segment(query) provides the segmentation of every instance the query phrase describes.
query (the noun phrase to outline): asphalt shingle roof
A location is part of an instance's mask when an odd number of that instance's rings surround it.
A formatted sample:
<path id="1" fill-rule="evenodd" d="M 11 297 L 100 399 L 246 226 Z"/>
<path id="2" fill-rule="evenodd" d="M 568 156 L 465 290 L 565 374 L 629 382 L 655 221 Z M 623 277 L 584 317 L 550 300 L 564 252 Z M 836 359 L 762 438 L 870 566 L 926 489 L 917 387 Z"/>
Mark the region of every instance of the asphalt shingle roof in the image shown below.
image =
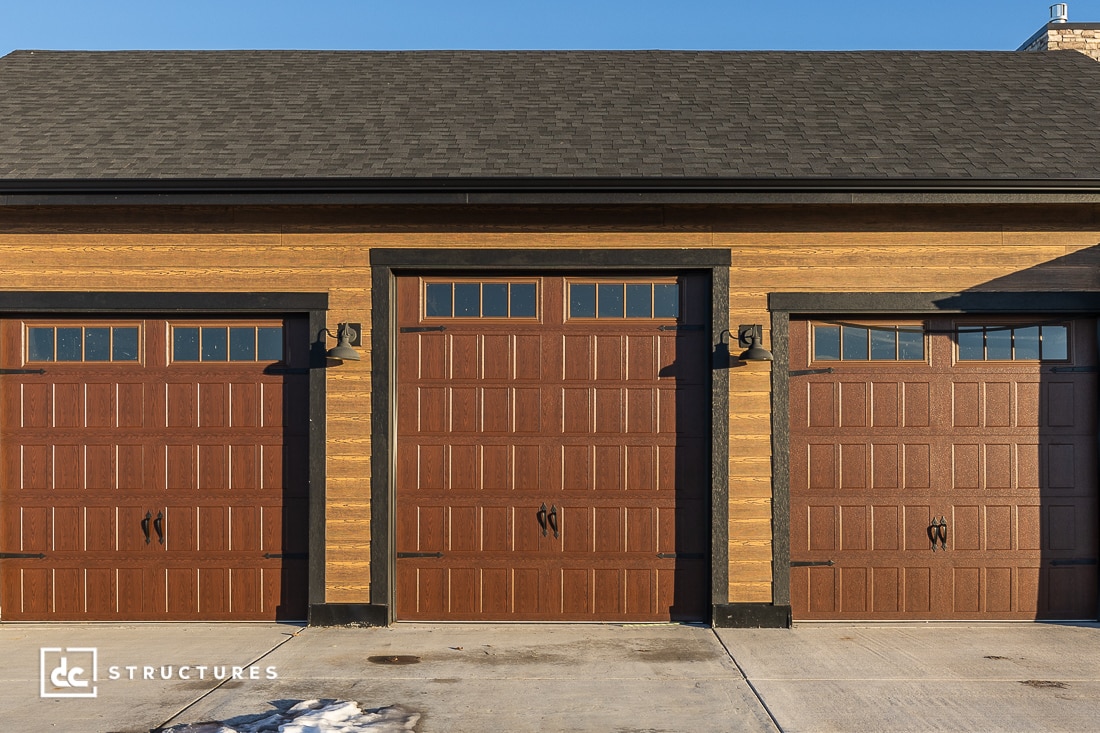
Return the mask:
<path id="1" fill-rule="evenodd" d="M 459 51 L 393 52 L 78 52 L 18 51 L 0 59 L 0 180 L 71 179 L 427 178 L 482 177 L 732 178 L 1041 179 L 1100 178 L 1100 63 L 1075 52 L 481 52 Z"/>

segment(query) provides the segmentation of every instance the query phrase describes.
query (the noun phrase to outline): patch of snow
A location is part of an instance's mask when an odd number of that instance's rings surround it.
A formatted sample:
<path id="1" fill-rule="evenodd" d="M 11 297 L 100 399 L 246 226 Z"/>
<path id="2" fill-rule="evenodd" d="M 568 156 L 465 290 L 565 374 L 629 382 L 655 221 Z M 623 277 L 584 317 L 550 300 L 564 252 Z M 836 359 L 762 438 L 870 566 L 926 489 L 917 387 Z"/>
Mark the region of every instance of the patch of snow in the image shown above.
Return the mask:
<path id="1" fill-rule="evenodd" d="M 240 717 L 229 721 L 183 724 L 162 729 L 162 733 L 406 733 L 414 730 L 421 716 L 398 705 L 372 709 L 362 710 L 356 702 L 337 700 L 306 700 L 274 713 Z"/>

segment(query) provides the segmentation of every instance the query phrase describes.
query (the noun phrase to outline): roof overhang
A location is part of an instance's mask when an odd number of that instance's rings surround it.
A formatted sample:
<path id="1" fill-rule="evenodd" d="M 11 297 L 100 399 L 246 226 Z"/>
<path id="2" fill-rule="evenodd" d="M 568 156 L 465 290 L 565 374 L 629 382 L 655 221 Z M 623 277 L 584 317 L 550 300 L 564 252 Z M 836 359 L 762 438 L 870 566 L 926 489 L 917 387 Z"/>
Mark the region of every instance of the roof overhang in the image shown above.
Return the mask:
<path id="1" fill-rule="evenodd" d="M 565 205 L 903 204 L 1100 204 L 1100 179 L 897 179 L 802 178 L 798 179 L 587 178 L 542 178 L 442 178 L 386 179 L 373 178 L 319 179 L 298 178 L 276 179 L 80 179 L 0 180 L 0 207 L 47 206 L 217 206 L 430 205 L 434 206 Z"/>

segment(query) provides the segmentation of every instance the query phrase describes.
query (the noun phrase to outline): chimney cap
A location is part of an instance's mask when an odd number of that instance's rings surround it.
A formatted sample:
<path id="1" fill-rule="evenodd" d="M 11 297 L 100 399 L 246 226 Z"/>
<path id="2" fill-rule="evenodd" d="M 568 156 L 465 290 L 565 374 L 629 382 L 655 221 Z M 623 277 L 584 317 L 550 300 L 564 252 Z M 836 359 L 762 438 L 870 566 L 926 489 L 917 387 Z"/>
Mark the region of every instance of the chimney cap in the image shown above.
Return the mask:
<path id="1" fill-rule="evenodd" d="M 1049 6 L 1051 22 L 1058 23 L 1063 23 L 1068 22 L 1068 3 L 1056 3 Z"/>

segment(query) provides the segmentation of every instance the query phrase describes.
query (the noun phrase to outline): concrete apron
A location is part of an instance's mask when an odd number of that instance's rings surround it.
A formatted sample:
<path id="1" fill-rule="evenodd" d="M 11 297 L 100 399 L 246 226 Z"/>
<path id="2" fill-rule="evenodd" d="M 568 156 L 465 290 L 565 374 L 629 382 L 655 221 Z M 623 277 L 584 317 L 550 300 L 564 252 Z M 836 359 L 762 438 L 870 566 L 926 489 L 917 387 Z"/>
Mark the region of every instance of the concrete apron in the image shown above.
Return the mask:
<path id="1" fill-rule="evenodd" d="M 1096 624 L 965 624 L 797 624 L 793 630 L 716 630 L 784 732 L 874 731 L 880 732 L 981 731 L 1089 731 L 1100 727 L 1100 627 Z"/>
<path id="2" fill-rule="evenodd" d="M 419 731 L 774 731 L 772 721 L 710 628 L 673 625 L 546 625 L 402 624 L 389 628 L 303 628 L 270 624 L 0 624 L 0 645 L 5 651 L 0 698 L 6 726 L 16 730 L 101 731 L 147 731 L 158 726 L 249 717 L 274 710 L 272 702 L 320 698 L 350 699 L 367 708 L 398 705 L 421 714 Z M 41 647 L 61 649 L 46 654 L 46 676 L 60 668 L 60 655 L 67 655 L 69 673 L 79 664 L 90 666 L 85 648 L 97 648 L 96 698 L 40 698 Z M 63 671 L 44 686 L 48 695 L 88 689 L 67 687 Z"/>
<path id="3" fill-rule="evenodd" d="M 692 626 L 401 624 L 388 629 L 310 628 L 271 624 L 4 624 L 0 626 L 0 710 L 3 730 L 146 731 L 162 725 L 241 719 L 272 711 L 272 702 L 322 698 L 351 699 L 365 708 L 399 705 L 422 715 L 418 731 L 775 731 L 772 715 L 782 731 L 1094 731 L 1100 718 L 1100 628 L 1095 624 L 800 624 L 791 630 L 710 629 Z M 90 681 L 96 698 L 40 697 L 44 659 L 47 695 L 90 689 L 54 685 L 50 673 L 61 683 Z M 98 680 L 76 668 L 90 666 L 86 648 L 97 649 Z"/>

